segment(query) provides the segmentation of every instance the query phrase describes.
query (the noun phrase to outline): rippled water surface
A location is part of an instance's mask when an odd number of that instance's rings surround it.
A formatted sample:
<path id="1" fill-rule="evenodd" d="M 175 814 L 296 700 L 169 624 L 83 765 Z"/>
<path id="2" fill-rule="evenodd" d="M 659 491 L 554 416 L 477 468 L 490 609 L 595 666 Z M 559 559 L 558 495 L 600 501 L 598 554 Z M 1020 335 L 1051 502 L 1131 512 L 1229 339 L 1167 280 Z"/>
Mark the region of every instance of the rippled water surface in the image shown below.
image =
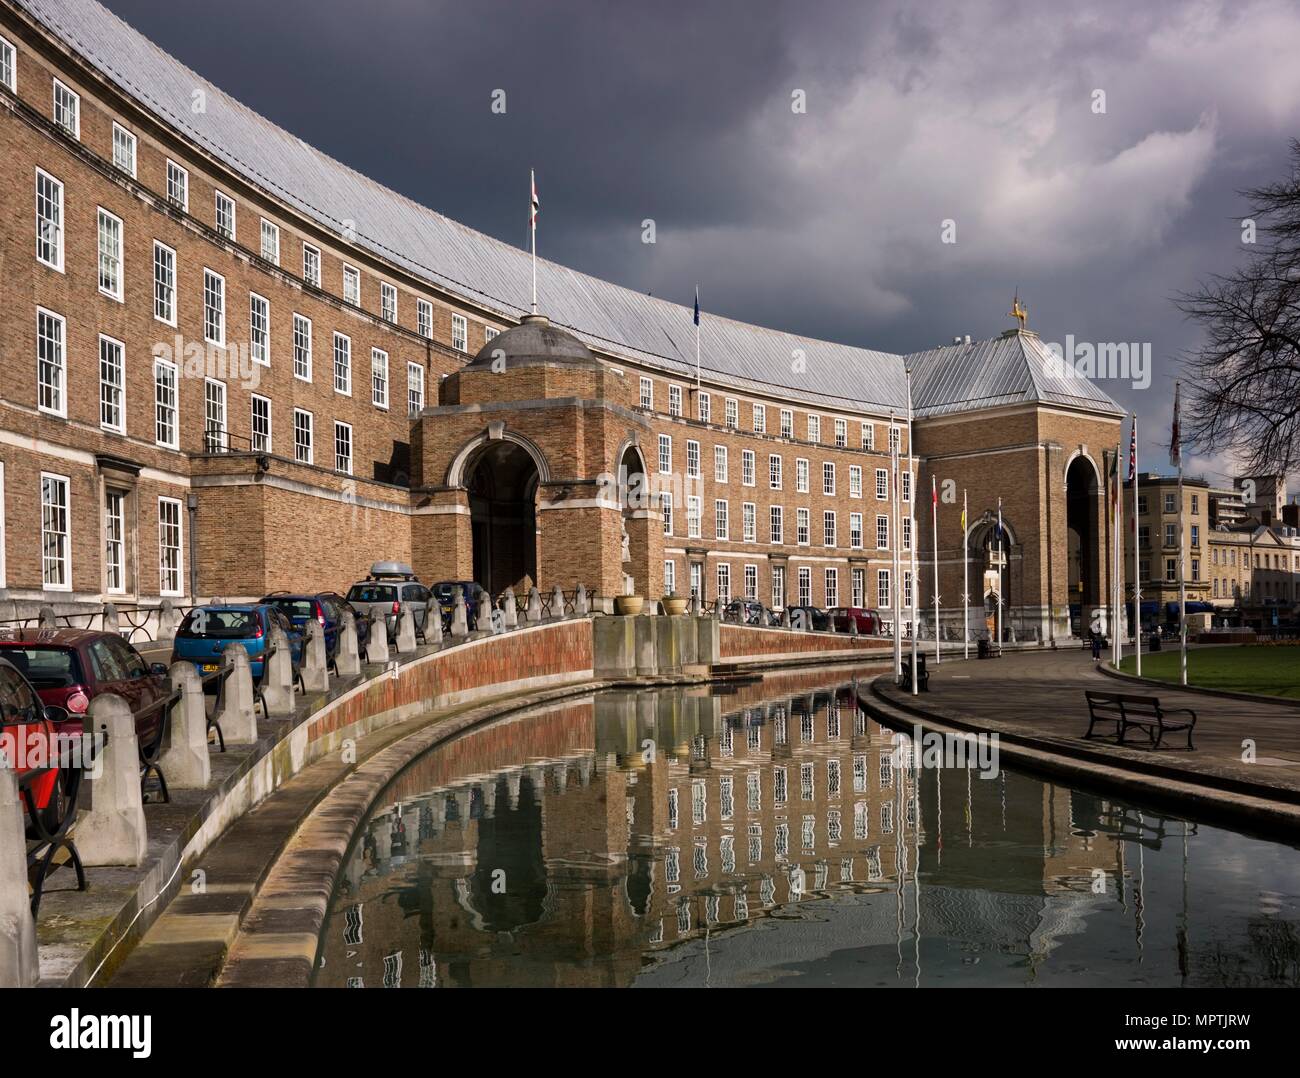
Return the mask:
<path id="1" fill-rule="evenodd" d="M 334 895 L 321 942 L 316 984 L 361 987 L 712 985 L 927 986 L 1296 986 L 1300 981 L 1300 859 L 1296 849 L 1005 770 L 987 780 L 969 769 L 912 767 L 892 734 L 858 709 L 844 675 L 779 675 L 735 689 L 597 694 L 474 729 L 418 758 L 395 782 L 360 831 Z"/>

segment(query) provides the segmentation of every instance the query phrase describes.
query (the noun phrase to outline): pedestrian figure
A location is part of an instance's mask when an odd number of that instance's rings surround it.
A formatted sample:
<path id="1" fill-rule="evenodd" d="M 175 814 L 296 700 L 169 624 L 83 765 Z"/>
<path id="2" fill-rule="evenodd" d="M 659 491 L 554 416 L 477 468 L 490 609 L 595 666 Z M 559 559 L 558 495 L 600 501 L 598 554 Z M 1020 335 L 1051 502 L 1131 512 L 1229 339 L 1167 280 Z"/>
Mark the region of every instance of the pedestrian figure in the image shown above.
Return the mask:
<path id="1" fill-rule="evenodd" d="M 1090 630 L 1092 655 L 1095 665 L 1099 665 L 1101 654 L 1101 643 L 1100 638 L 1096 632 Z"/>

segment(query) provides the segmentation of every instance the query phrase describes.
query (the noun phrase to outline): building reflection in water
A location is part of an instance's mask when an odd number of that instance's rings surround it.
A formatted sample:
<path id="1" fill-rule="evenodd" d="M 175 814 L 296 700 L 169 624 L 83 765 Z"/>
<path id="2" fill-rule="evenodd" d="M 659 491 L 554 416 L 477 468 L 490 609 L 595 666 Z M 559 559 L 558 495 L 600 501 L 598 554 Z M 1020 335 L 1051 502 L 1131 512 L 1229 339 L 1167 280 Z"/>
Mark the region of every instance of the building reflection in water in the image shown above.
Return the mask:
<path id="1" fill-rule="evenodd" d="M 1004 771 L 992 780 L 966 770 L 918 769 L 890 730 L 867 718 L 848 684 L 828 689 L 825 673 L 778 675 L 722 695 L 705 689 L 606 693 L 473 729 L 413 762 L 363 827 L 335 892 L 323 935 L 316 982 L 322 986 L 589 986 L 794 983 L 845 984 L 1035 984 L 1063 944 L 1062 973 L 1078 965 L 1079 983 L 1113 983 L 1114 971 L 1091 980 L 1089 927 L 1121 946 L 1134 983 L 1225 983 L 1226 966 L 1244 983 L 1257 983 L 1257 966 L 1295 982 L 1295 918 L 1259 933 L 1269 953 L 1242 959 L 1235 941 L 1207 939 L 1198 967 L 1190 938 L 1186 843 L 1196 841 L 1195 826 L 1153 817 L 1100 798 Z M 1144 893 L 1147 857 L 1184 870 L 1183 909 L 1173 909 L 1161 887 L 1159 959 L 1143 972 L 1152 919 Z"/>

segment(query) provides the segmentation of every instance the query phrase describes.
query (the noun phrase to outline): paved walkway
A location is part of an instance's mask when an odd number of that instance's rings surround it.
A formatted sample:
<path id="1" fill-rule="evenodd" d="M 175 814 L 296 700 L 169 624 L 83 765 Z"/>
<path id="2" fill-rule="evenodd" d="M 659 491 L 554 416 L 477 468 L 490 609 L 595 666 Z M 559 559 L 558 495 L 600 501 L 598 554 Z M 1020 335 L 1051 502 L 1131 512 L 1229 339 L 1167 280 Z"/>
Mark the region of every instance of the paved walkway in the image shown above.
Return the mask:
<path id="1" fill-rule="evenodd" d="M 928 655 L 930 691 L 914 697 L 897 689 L 890 676 L 876 680 L 871 690 L 893 705 L 919 708 L 937 718 L 1021 738 L 1031 738 L 1046 748 L 1103 760 L 1108 764 L 1210 784 L 1300 804 L 1300 708 L 1178 691 L 1166 686 L 1142 685 L 1109 677 L 1096 670 L 1088 651 L 1071 649 L 1011 654 L 993 660 L 945 660 L 937 666 Z M 1171 707 L 1191 707 L 1199 718 L 1194 733 L 1195 751 L 1120 747 L 1101 740 L 1081 740 L 1089 724 L 1084 689 L 1152 694 Z M 1244 739 L 1254 739 L 1255 762 L 1249 764 L 1242 759 Z M 1185 745 L 1185 735 L 1169 735 L 1165 744 Z"/>

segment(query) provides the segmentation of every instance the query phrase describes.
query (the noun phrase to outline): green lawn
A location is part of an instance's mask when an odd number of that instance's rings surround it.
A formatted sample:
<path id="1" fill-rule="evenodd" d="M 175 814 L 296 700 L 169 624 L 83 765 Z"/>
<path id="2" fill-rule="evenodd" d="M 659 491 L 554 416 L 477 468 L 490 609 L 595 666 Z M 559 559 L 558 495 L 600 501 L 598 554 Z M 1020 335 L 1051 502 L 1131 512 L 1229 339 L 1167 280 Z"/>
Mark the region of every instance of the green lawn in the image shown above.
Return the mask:
<path id="1" fill-rule="evenodd" d="M 1188 680 L 1190 685 L 1213 689 L 1300 698 L 1300 646 L 1221 646 L 1188 649 Z M 1177 683 L 1179 679 L 1179 654 L 1176 644 L 1165 643 L 1165 649 L 1158 653 L 1142 653 L 1142 676 Z M 1135 673 L 1135 660 L 1131 653 L 1122 660 L 1121 671 Z"/>

